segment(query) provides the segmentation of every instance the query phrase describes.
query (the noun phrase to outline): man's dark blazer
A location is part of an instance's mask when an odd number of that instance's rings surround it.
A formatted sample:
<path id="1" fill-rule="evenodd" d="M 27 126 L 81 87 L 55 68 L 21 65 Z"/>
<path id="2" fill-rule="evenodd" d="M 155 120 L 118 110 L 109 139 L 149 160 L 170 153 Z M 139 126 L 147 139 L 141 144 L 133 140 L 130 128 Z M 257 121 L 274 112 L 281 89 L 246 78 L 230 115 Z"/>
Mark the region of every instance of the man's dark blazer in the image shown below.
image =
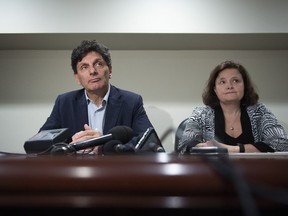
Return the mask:
<path id="1" fill-rule="evenodd" d="M 141 135 L 149 127 L 153 127 L 147 115 L 143 105 L 143 100 L 141 96 L 135 93 L 129 91 L 123 90 L 111 85 L 110 92 L 105 114 L 104 123 L 103 134 L 106 134 L 112 128 L 119 125 L 127 126 L 133 129 L 133 137 Z M 87 102 L 85 96 L 85 89 L 81 89 L 58 95 L 51 113 L 44 124 L 39 131 L 43 130 L 64 128 L 68 128 L 71 134 L 71 136 L 77 132 L 84 130 L 84 124 L 88 124 L 88 117 Z"/>

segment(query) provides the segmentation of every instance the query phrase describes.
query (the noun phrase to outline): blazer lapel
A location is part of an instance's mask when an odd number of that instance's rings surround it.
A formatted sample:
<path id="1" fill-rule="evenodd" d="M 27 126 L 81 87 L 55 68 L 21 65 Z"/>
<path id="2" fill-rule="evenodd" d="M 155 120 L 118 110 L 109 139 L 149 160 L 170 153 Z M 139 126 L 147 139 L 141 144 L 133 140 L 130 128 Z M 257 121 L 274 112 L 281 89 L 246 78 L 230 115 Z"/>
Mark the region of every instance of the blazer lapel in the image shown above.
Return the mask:
<path id="1" fill-rule="evenodd" d="M 111 85 L 111 88 L 108 103 L 106 108 L 105 121 L 103 132 L 105 134 L 112 128 L 116 126 L 118 121 L 119 115 L 121 110 L 122 104 L 121 96 L 115 87 Z"/>
<path id="2" fill-rule="evenodd" d="M 88 124 L 88 116 L 87 103 L 84 92 L 84 88 L 83 91 L 79 92 L 80 93 L 76 95 L 75 100 L 75 115 L 71 115 L 76 117 L 79 119 L 75 119 L 75 123 L 76 121 L 79 128 L 79 131 L 84 129 L 84 124 Z"/>

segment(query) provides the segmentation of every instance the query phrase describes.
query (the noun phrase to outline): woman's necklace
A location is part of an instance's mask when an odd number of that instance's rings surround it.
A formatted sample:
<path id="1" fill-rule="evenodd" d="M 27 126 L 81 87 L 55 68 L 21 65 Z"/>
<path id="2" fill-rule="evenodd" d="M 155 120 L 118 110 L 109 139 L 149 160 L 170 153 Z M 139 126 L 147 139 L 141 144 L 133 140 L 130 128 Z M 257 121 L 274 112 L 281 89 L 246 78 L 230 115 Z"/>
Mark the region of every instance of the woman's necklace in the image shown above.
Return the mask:
<path id="1" fill-rule="evenodd" d="M 235 129 L 235 127 L 234 126 L 237 120 L 240 115 L 241 112 L 240 111 L 236 113 L 234 118 L 230 125 L 229 129 L 232 131 L 236 130 Z"/>

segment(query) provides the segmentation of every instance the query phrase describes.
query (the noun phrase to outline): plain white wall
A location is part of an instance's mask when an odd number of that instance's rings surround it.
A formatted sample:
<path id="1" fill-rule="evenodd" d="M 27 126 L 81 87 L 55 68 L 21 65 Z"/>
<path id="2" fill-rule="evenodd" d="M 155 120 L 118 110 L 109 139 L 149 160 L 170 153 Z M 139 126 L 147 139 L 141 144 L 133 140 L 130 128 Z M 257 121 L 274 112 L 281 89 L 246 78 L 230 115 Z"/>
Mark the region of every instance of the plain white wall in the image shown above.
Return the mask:
<path id="1" fill-rule="evenodd" d="M 79 1 L 75 0 L 0 0 L 0 33 L 76 33 L 90 32 L 115 33 L 256 33 L 269 32 L 273 33 L 288 32 L 287 11 L 288 5 L 288 1 L 284 0 L 190 0 L 86 0 Z"/>

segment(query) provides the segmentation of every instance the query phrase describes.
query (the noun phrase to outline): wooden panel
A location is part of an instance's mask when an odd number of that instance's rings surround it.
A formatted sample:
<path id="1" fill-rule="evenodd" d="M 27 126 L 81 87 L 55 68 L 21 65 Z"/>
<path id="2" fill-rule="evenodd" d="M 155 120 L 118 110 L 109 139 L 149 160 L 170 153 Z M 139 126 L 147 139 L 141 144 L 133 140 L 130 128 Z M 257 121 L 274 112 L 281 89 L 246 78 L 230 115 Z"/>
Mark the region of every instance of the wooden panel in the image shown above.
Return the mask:
<path id="1" fill-rule="evenodd" d="M 9 210 L 25 209 L 29 211 L 37 209 L 43 210 L 48 208 L 55 211 L 61 207 L 64 212 L 76 213 L 72 210 L 81 209 L 87 211 L 96 210 L 105 213 L 108 208 L 111 214 L 112 209 L 124 210 L 133 209 L 148 214 L 157 211 L 165 212 L 178 209 L 179 215 L 193 211 L 219 211 L 223 212 L 230 210 L 241 209 L 238 194 L 233 179 L 234 171 L 240 176 L 239 180 L 247 182 L 252 188 L 257 185 L 272 190 L 278 188 L 288 190 L 288 177 L 287 170 L 288 162 L 287 157 L 267 158 L 224 157 L 212 156 L 178 156 L 161 153 L 152 155 L 106 156 L 92 157 L 56 156 L 34 157 L 20 156 L 0 157 L 0 207 Z M 285 205 L 270 200 L 255 196 L 255 200 L 260 209 L 275 211 L 286 209 Z"/>

